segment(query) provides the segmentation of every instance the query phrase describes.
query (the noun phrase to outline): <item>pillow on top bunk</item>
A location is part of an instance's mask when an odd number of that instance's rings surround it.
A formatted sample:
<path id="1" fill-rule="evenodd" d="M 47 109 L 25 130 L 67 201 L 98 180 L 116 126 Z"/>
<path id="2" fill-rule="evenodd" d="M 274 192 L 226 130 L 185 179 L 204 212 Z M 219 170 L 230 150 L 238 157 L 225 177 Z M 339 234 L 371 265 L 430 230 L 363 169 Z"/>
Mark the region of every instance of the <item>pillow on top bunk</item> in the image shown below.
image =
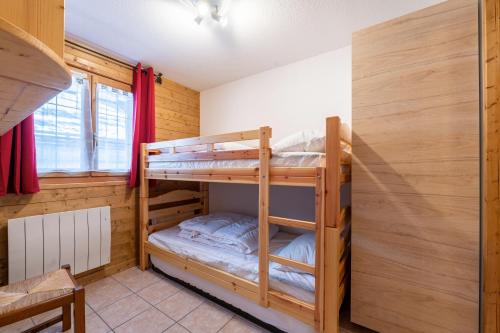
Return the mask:
<path id="1" fill-rule="evenodd" d="M 277 255 L 285 258 L 304 263 L 311 265 L 315 265 L 315 248 L 316 250 L 315 241 L 315 233 L 311 232 L 307 232 L 296 238 L 277 253 Z M 308 273 L 292 267 L 286 266 L 277 263 L 274 267 L 275 269 L 286 272 L 292 272 L 308 274 Z"/>
<path id="2" fill-rule="evenodd" d="M 321 131 L 315 130 L 306 130 L 304 131 L 298 132 L 282 139 L 272 146 L 273 152 L 314 152 L 325 153 L 325 135 Z"/>

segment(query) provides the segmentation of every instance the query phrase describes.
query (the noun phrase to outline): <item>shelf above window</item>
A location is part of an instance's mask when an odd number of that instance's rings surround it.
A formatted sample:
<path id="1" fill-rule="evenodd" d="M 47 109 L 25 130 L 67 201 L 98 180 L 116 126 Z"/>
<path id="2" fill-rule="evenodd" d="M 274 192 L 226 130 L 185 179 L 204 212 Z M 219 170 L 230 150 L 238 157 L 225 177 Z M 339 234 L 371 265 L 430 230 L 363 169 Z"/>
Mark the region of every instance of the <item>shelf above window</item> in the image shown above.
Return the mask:
<path id="1" fill-rule="evenodd" d="M 71 73 L 61 58 L 42 42 L 22 29 L 1 18 L 0 20 L 0 135 L 2 135 L 33 113 L 38 108 L 62 91 L 71 86 Z"/>

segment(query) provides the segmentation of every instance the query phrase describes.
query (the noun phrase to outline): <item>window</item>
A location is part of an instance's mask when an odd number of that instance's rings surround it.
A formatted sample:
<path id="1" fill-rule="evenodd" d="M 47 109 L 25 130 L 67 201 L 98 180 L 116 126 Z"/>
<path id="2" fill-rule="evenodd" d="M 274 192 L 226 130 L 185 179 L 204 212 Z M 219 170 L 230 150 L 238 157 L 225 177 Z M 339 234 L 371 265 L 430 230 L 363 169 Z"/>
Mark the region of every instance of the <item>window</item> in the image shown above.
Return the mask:
<path id="1" fill-rule="evenodd" d="M 71 87 L 59 94 L 34 113 L 34 117 L 36 144 L 37 166 L 39 172 L 63 171 L 74 172 L 90 170 L 90 163 L 92 150 L 91 117 L 89 102 L 89 82 L 86 76 L 74 74 Z"/>
<path id="2" fill-rule="evenodd" d="M 133 134 L 132 129 L 132 120 L 133 100 L 132 93 L 98 83 L 96 87 L 96 147 L 95 170 L 127 170 L 130 168 L 131 158 L 132 138 Z"/>
<path id="3" fill-rule="evenodd" d="M 77 173 L 94 171 L 125 172 L 129 170 L 131 157 L 133 107 L 133 97 L 129 86 L 94 75 L 82 73 L 74 73 L 71 87 L 54 98 L 34 113 L 37 156 L 37 168 L 40 173 L 61 172 Z"/>

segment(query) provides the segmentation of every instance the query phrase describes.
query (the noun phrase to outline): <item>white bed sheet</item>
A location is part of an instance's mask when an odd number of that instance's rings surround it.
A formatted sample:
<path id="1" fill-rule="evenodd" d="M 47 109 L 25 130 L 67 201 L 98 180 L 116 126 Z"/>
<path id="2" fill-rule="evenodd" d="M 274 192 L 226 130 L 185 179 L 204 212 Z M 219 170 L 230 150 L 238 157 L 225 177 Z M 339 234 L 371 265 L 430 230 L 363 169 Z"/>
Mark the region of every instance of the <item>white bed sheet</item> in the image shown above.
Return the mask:
<path id="1" fill-rule="evenodd" d="M 161 158 L 161 155 L 151 155 L 149 161 L 150 161 L 149 168 L 152 169 L 208 169 L 231 168 L 259 168 L 259 159 L 226 160 L 189 161 L 163 162 L 156 162 L 154 158 Z M 325 167 L 326 155 L 325 153 L 310 152 L 283 152 L 275 153 L 273 152 L 270 162 L 272 167 Z"/>
<path id="2" fill-rule="evenodd" d="M 258 258 L 257 251 L 246 255 L 235 252 L 231 253 L 220 249 L 179 237 L 177 236 L 180 230 L 177 226 L 172 228 L 167 229 L 154 233 L 149 236 L 149 241 L 156 245 L 167 249 L 179 255 L 196 260 L 210 266 L 230 273 L 253 282 L 258 282 Z M 301 274 L 293 272 L 284 272 L 274 269 L 272 263 L 269 270 L 269 275 L 270 279 L 269 284 L 272 289 L 288 294 L 306 302 L 314 303 L 314 288 L 315 280 L 313 276 L 309 274 Z M 294 239 L 297 235 L 283 232 L 279 232 L 270 242 L 270 249 L 271 253 L 276 253 Z"/>

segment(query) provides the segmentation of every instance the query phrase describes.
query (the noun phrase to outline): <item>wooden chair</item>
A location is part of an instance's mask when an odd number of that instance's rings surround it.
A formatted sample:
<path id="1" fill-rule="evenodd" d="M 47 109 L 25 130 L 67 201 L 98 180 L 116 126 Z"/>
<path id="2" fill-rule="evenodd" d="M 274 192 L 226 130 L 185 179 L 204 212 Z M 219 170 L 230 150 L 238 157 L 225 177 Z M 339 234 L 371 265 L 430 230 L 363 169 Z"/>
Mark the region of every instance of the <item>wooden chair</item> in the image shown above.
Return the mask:
<path id="1" fill-rule="evenodd" d="M 62 269 L 37 277 L 11 284 L 0 288 L 0 327 L 14 323 L 60 307 L 62 308 L 62 314 L 37 325 L 23 332 L 38 332 L 57 323 L 62 321 L 62 327 L 63 331 L 71 329 L 71 304 L 74 303 L 74 333 L 85 333 L 85 299 L 84 288 L 78 285 L 73 276 L 71 275 L 69 266 L 63 266 Z"/>

